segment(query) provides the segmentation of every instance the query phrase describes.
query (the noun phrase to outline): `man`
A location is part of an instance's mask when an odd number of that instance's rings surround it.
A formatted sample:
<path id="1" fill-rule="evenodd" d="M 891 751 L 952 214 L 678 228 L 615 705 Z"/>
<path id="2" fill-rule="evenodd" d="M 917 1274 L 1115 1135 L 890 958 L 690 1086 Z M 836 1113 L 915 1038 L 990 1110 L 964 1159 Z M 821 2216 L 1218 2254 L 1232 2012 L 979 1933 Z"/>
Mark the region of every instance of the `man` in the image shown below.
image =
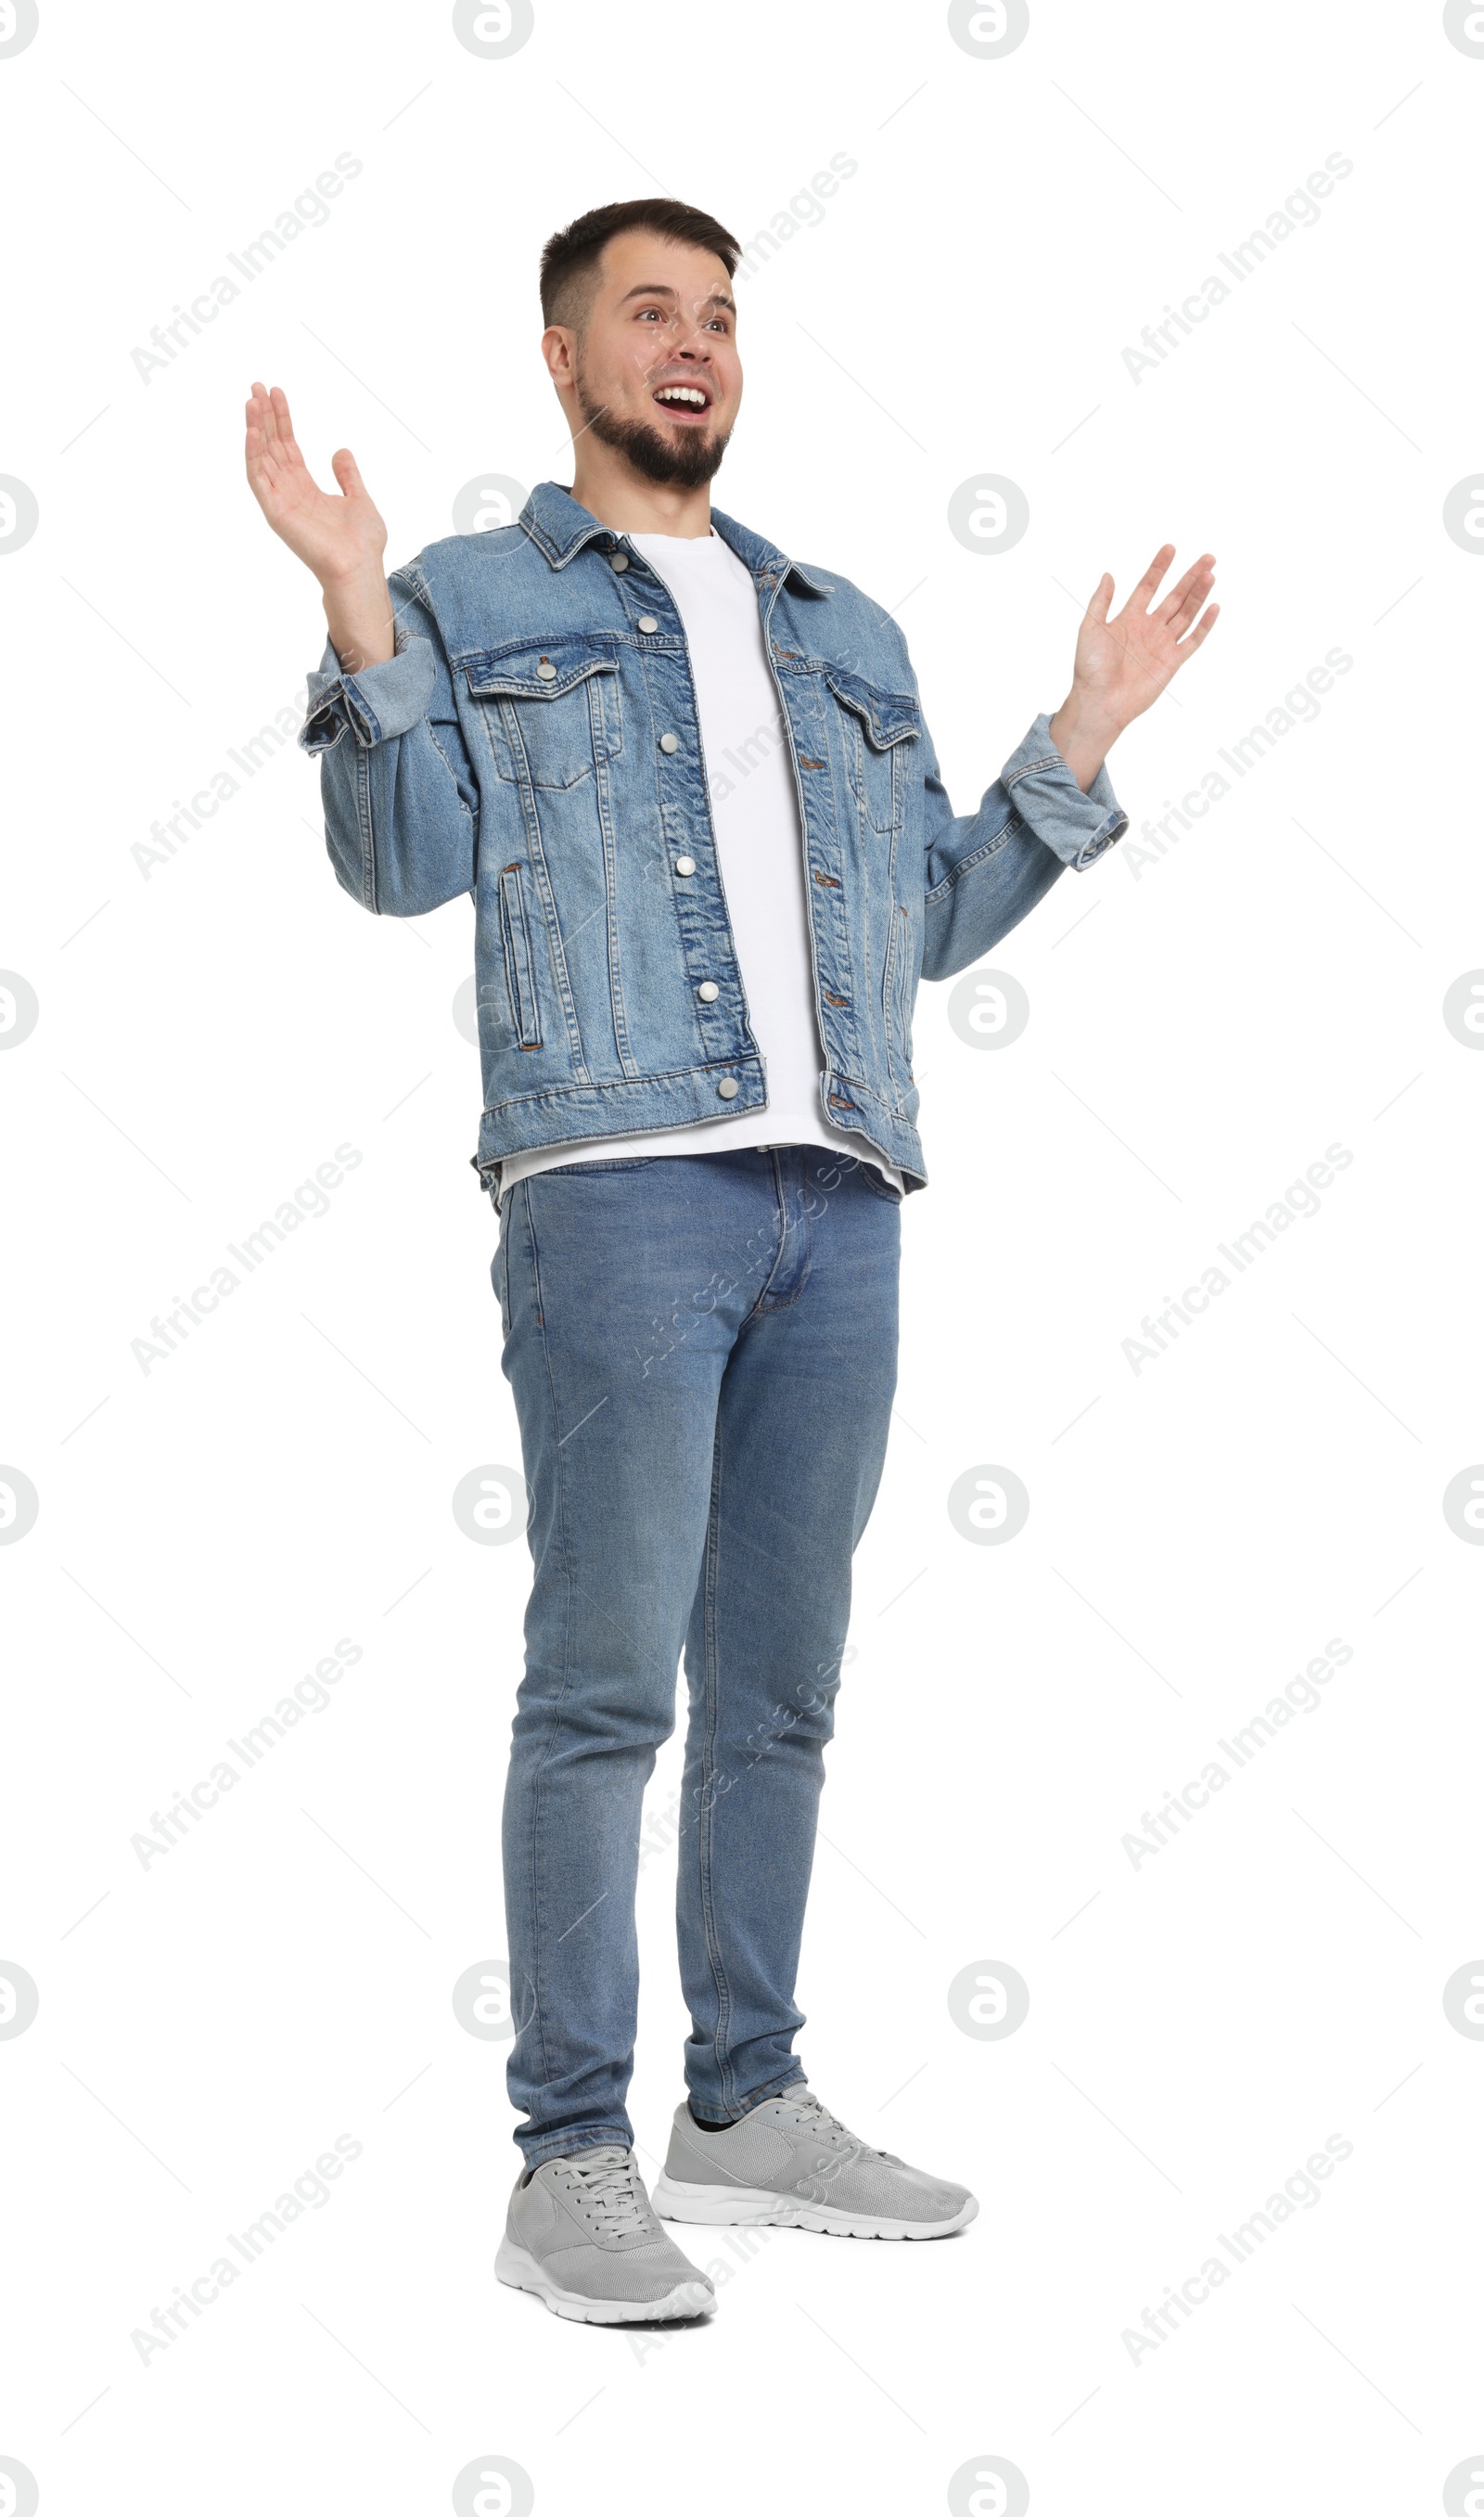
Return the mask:
<path id="1" fill-rule="evenodd" d="M 602 2324 L 705 2315 L 715 2295 L 655 2215 L 911 2240 L 951 2234 L 976 2215 L 967 2190 L 857 2141 L 809 2090 L 796 2053 L 794 1984 L 824 1761 L 849 1616 L 851 1559 L 878 1487 L 895 1380 L 900 1202 L 925 1184 L 910 1051 L 915 986 L 973 964 L 1071 868 L 1090 865 L 1127 827 L 1102 767 L 1107 749 L 1210 631 L 1208 555 L 1157 603 L 1168 545 L 1115 620 L 1105 575 L 1080 629 L 1072 690 L 1053 717 L 1039 717 L 973 816 L 954 818 L 895 621 L 836 574 L 799 565 L 708 503 L 742 397 L 730 234 L 673 199 L 595 210 L 550 240 L 542 260 L 543 356 L 574 440 L 572 488 L 540 485 L 512 528 L 434 542 L 387 583 L 384 528 L 348 449 L 332 457 L 340 496 L 320 492 L 302 462 L 282 392 L 252 388 L 247 473 L 267 519 L 321 582 L 329 640 L 301 739 L 320 758 L 328 845 L 340 882 L 371 912 L 416 916 L 472 894 L 485 1102 L 476 1166 L 500 1209 L 493 1275 L 524 1449 L 533 1572 L 502 1833 L 523 2167 L 495 2269 L 561 2314 Z M 634 1898 L 643 1789 L 673 1720 L 682 1646 L 690 1690 L 677 1903 L 688 2087 L 652 2206 L 625 2110 L 638 2006 Z"/>

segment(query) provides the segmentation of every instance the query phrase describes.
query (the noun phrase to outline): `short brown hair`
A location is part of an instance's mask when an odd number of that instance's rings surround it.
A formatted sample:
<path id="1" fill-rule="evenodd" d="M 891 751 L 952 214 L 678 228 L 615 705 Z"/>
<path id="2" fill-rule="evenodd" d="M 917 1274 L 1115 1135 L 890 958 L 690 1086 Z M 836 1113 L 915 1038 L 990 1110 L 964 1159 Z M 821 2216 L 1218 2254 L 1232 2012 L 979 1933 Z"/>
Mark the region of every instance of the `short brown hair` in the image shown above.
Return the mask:
<path id="1" fill-rule="evenodd" d="M 608 204 L 580 216 L 549 238 L 540 257 L 540 290 L 543 318 L 547 323 L 563 322 L 580 328 L 591 298 L 591 287 L 606 244 L 618 234 L 645 229 L 668 239 L 713 252 L 733 277 L 742 253 L 737 239 L 712 217 L 672 197 L 657 197 Z"/>

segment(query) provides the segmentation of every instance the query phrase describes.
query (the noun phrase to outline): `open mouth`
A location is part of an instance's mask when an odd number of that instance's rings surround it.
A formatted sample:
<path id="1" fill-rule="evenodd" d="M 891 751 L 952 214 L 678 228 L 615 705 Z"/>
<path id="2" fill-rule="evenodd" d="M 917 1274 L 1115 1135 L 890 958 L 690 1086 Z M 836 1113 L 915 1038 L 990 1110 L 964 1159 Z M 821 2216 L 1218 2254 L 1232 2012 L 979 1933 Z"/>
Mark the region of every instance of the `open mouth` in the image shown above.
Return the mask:
<path id="1" fill-rule="evenodd" d="M 652 398 L 667 416 L 684 424 L 703 424 L 707 417 L 711 406 L 711 396 L 705 388 L 686 383 L 670 383 L 657 388 Z"/>

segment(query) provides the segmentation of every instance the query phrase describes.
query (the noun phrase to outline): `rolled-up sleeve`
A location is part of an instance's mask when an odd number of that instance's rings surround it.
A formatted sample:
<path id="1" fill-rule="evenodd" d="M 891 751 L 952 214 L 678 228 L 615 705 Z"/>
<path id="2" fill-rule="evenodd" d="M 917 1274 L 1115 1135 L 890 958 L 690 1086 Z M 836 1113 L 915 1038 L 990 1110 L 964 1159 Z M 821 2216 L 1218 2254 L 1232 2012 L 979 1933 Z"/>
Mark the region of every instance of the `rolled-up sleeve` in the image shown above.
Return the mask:
<path id="1" fill-rule="evenodd" d="M 972 816 L 954 816 L 929 735 L 922 734 L 925 817 L 925 927 L 922 976 L 945 979 L 976 962 L 1023 918 L 1066 870 L 1083 871 L 1115 844 L 1128 825 L 1103 766 L 1088 790 L 1082 791 L 1050 736 L 1048 714 L 1039 716 Z"/>
<path id="2" fill-rule="evenodd" d="M 308 676 L 308 707 L 300 739 L 303 747 L 316 757 L 330 748 L 348 733 L 366 747 L 406 733 L 425 716 L 436 683 L 436 662 L 431 643 L 426 638 L 411 638 L 391 660 L 365 667 L 356 675 L 343 673 L 333 648 L 327 643 L 319 669 Z"/>
<path id="3" fill-rule="evenodd" d="M 393 658 L 348 674 L 330 645 L 308 681 L 308 705 L 298 742 L 319 764 L 327 850 L 341 886 L 373 914 L 411 917 L 428 913 L 475 885 L 480 813 L 480 788 L 466 748 L 441 634 L 416 575 L 408 569 L 389 579 L 395 609 L 397 651 Z"/>

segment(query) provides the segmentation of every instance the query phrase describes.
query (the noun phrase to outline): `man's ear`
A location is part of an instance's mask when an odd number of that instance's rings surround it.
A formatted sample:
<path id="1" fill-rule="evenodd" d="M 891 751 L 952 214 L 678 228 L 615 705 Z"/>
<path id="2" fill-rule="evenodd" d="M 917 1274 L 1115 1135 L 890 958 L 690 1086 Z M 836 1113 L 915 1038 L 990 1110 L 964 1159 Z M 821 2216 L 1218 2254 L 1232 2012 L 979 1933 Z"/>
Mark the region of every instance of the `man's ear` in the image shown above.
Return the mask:
<path id="1" fill-rule="evenodd" d="M 553 324 L 542 335 L 541 352 L 554 385 L 559 391 L 572 387 L 574 382 L 576 334 L 571 327 Z"/>

